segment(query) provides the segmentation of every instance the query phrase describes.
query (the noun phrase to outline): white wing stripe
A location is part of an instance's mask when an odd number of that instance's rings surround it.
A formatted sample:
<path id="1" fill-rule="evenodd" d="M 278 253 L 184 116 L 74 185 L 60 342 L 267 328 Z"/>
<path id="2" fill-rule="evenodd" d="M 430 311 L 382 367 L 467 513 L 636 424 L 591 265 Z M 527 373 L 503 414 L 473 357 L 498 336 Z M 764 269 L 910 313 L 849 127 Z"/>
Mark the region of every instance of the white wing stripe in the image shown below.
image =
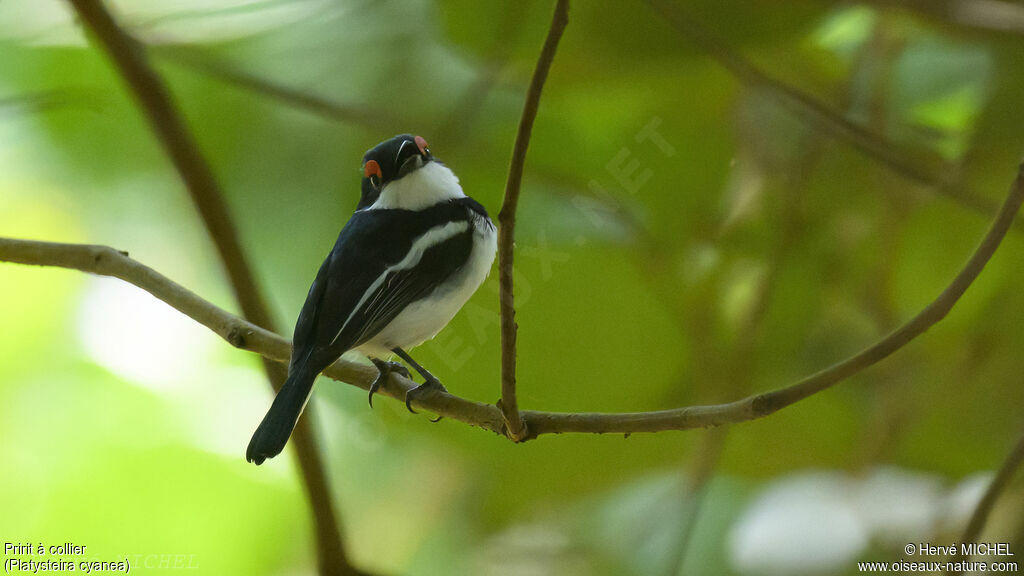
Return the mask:
<path id="1" fill-rule="evenodd" d="M 374 281 L 364 293 L 343 324 L 329 345 L 333 345 L 357 312 L 362 308 L 366 301 L 380 286 L 385 280 L 389 273 L 413 268 L 420 262 L 426 250 L 444 242 L 460 233 L 465 232 L 469 226 L 469 222 L 464 221 L 448 222 L 430 229 L 420 236 L 416 238 L 406 256 L 399 262 L 386 268 L 382 274 Z"/>

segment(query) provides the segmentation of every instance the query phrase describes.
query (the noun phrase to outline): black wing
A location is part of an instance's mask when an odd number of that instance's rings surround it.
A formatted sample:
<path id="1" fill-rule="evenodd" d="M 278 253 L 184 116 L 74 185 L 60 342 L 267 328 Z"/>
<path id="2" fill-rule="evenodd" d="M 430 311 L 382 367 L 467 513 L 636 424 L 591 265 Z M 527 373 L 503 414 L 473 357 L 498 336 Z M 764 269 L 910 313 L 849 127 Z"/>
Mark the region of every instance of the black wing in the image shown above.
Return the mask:
<path id="1" fill-rule="evenodd" d="M 377 334 L 409 304 L 428 295 L 466 263 L 472 248 L 472 226 L 469 207 L 458 201 L 442 203 L 425 211 L 375 210 L 357 212 L 347 223 L 313 283 L 297 322 L 293 338 L 292 371 L 302 366 L 319 372 L 346 351 L 367 341 Z"/>
<path id="2" fill-rule="evenodd" d="M 368 296 L 365 303 L 356 309 L 344 331 L 340 332 L 340 338 L 353 343 L 348 347 L 356 347 L 374 337 L 408 305 L 427 296 L 462 267 L 468 259 L 472 248 L 472 229 L 464 225 L 460 228 L 452 228 L 452 235 L 424 250 L 415 265 L 401 270 L 388 270 L 382 275 L 383 280 Z"/>

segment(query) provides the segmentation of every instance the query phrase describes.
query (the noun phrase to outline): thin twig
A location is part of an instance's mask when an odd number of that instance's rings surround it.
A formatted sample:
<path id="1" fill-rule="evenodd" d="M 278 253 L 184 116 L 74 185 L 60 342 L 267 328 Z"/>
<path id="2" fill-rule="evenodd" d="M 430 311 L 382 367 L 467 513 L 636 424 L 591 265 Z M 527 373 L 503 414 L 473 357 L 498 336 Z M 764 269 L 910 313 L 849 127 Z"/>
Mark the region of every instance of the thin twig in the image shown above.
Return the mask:
<path id="1" fill-rule="evenodd" d="M 548 34 L 535 68 L 527 94 L 516 137 L 505 188 L 503 204 L 499 214 L 498 246 L 501 326 L 501 399 L 499 403 L 507 428 L 509 438 L 518 441 L 525 438 L 528 433 L 520 416 L 516 398 L 516 340 L 517 326 L 515 318 L 513 275 L 514 265 L 514 237 L 516 214 L 527 150 L 543 87 L 555 55 L 559 41 L 568 22 L 568 0 L 558 0 L 552 19 Z"/>
<path id="2" fill-rule="evenodd" d="M 69 0 L 81 19 L 93 33 L 114 64 L 138 102 L 153 131 L 184 182 L 225 267 L 234 293 L 244 315 L 256 325 L 274 331 L 272 319 L 241 246 L 231 217 L 213 172 L 177 110 L 168 89 L 149 63 L 146 47 L 122 30 L 100 0 Z M 323 574 L 359 574 L 349 562 L 341 540 L 341 533 L 324 467 L 308 417 L 295 430 L 293 440 L 314 519 L 320 569 Z M 264 360 L 264 367 L 271 385 L 275 390 L 280 388 L 287 374 L 283 366 Z"/>
<path id="3" fill-rule="evenodd" d="M 762 418 L 824 390 L 884 359 L 942 320 L 980 273 L 1008 231 L 1024 198 L 1024 169 L 1022 165 L 1007 197 L 991 227 L 963 268 L 943 292 L 908 322 L 863 351 L 792 385 L 725 404 L 686 407 L 660 411 L 625 413 L 563 413 L 528 411 L 520 412 L 529 433 L 519 440 L 528 440 L 544 434 L 575 433 L 616 433 L 623 434 L 702 428 Z M 122 279 L 143 289 L 210 329 L 235 347 L 255 352 L 277 362 L 288 363 L 291 348 L 285 339 L 222 310 L 148 267 L 109 247 L 55 243 L 0 238 L 0 261 L 69 268 Z M 465 399 L 440 391 L 431 391 L 416 398 L 414 405 L 442 416 L 508 436 L 503 414 L 496 406 Z M 367 390 L 378 374 L 372 366 L 339 360 L 325 371 L 325 375 Z M 382 389 L 384 394 L 401 400 L 417 383 L 394 374 Z"/>
<path id="4" fill-rule="evenodd" d="M 1001 495 L 1007 487 L 1024 460 L 1024 434 L 1022 434 L 1015 446 L 1002 464 L 999 470 L 987 488 L 983 496 L 974 510 L 961 538 L 959 543 L 966 544 L 974 543 L 978 540 L 992 510 Z M 947 570 L 946 575 L 958 575 L 964 573 L 960 570 Z M 952 559 L 955 561 L 959 556 L 960 547 L 957 547 Z"/>

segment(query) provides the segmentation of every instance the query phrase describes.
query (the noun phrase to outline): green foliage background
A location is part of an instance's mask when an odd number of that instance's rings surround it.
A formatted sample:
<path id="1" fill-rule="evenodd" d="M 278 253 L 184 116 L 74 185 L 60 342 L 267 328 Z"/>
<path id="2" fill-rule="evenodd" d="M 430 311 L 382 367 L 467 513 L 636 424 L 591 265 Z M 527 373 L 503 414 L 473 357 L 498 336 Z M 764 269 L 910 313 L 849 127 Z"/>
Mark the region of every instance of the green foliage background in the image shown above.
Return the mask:
<path id="1" fill-rule="evenodd" d="M 927 304 L 952 278 L 986 229 L 991 213 L 952 200 L 864 155 L 765 87 L 745 85 L 645 3 L 576 2 L 542 100 L 527 163 L 517 238 L 520 406 L 559 411 L 635 411 L 729 400 L 789 383 L 858 351 Z M 556 435 L 520 445 L 454 422 L 431 423 L 386 400 L 371 412 L 362 391 L 322 378 L 315 394 L 317 425 L 352 556 L 360 567 L 395 574 L 736 574 L 728 542 L 739 518 L 764 487 L 795 473 L 824 469 L 855 479 L 885 465 L 927 476 L 945 487 L 999 465 L 1022 426 L 1024 235 L 1015 230 L 949 317 L 898 354 L 831 390 L 767 418 L 728 429 L 720 456 L 701 431 L 615 437 Z M 214 2 L 116 2 L 122 24 L 153 45 L 153 56 L 225 189 L 242 238 L 281 324 L 291 326 L 313 275 L 357 201 L 361 154 L 398 131 L 424 135 L 473 196 L 496 215 L 525 88 L 550 18 L 550 2 L 222 1 Z M 186 556 L 196 569 L 212 574 L 296 574 L 314 571 L 308 510 L 290 453 L 257 469 L 243 461 L 244 446 L 271 398 L 255 356 L 232 348 L 133 289 L 75 272 L 2 265 L 0 273 L 0 534 L 11 541 L 84 543 L 97 558 Z M 890 153 L 997 206 L 1014 175 L 1024 147 L 1024 32 L 953 21 L 950 14 L 827 2 L 702 2 L 686 5 L 700 23 L 749 62 L 889 141 Z M 114 245 L 228 310 L 236 310 L 209 242 L 178 179 L 109 62 L 85 41 L 62 3 L 6 0 L 0 11 L 0 236 Z M 496 273 L 446 331 L 415 355 L 457 394 L 483 401 L 497 400 L 499 364 Z M 347 120 L 329 119 L 203 71 L 196 62 L 214 62 L 355 109 Z M 714 477 L 697 498 L 688 488 L 698 463 L 719 456 Z M 996 541 L 1023 542 L 1022 528 L 1012 512 L 996 523 Z M 903 546 L 873 540 L 857 557 L 895 560 Z M 654 126 L 673 154 L 637 135 Z M 1020 507 L 1020 483 L 1007 499 Z"/>

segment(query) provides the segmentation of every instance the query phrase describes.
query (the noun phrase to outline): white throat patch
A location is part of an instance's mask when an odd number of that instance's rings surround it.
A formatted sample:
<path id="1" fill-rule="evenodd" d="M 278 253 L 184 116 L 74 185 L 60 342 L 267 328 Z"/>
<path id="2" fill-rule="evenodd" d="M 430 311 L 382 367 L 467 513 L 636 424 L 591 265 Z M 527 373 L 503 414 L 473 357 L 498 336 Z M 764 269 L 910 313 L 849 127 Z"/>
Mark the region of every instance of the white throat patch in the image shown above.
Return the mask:
<path id="1" fill-rule="evenodd" d="M 430 162 L 400 179 L 386 184 L 377 200 L 365 210 L 390 209 L 421 210 L 446 200 L 465 197 L 458 179 L 450 169 L 437 162 Z"/>

